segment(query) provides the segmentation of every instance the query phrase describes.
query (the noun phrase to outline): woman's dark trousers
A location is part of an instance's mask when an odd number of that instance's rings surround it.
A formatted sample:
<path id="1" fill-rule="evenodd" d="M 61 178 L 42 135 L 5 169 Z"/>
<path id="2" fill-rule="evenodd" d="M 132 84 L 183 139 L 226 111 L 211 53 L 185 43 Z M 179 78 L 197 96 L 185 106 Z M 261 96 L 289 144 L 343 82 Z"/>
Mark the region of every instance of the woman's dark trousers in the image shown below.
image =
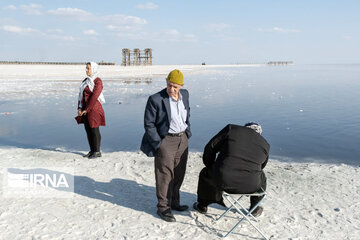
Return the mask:
<path id="1" fill-rule="evenodd" d="M 100 148 L 101 136 L 99 129 L 99 127 L 93 128 L 91 128 L 89 123 L 87 115 L 86 115 L 83 117 L 85 129 L 87 134 L 87 137 L 91 152 L 100 152 Z"/>

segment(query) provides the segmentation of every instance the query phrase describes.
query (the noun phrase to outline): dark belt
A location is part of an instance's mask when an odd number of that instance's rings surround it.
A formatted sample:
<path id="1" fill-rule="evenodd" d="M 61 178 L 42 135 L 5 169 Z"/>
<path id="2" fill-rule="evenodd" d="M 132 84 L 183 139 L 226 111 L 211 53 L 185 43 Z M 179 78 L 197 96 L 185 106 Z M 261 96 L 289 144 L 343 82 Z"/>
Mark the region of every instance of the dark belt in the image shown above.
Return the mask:
<path id="1" fill-rule="evenodd" d="M 168 133 L 167 135 L 174 137 L 179 137 L 183 135 L 184 133 L 185 135 L 185 131 L 178 133 Z"/>

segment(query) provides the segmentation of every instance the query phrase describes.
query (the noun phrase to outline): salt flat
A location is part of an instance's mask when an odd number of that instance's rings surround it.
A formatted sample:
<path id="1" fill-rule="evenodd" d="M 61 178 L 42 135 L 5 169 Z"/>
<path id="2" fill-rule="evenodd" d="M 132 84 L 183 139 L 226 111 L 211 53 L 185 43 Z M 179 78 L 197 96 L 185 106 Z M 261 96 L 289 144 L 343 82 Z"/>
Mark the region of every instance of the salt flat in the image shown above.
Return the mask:
<path id="1" fill-rule="evenodd" d="M 44 168 L 58 166 L 74 168 L 75 193 L 67 198 L 5 198 L 1 189 L 0 218 L 1 239 L 217 239 L 225 233 L 224 229 L 230 229 L 235 222 L 231 215 L 219 223 L 213 222 L 223 209 L 219 206 L 211 205 L 206 215 L 199 214 L 191 208 L 184 213 L 174 212 L 177 223 L 168 223 L 161 220 L 156 214 L 156 204 L 153 159 L 139 152 L 120 152 L 104 153 L 102 158 L 91 160 L 85 159 L 77 152 L 69 152 L 62 149 L 45 150 L 0 147 L 1 168 L 26 166 L 31 167 L 40 166 Z M 357 239 L 360 234 L 360 215 L 358 198 L 360 191 L 360 172 L 359 167 L 344 165 L 296 163 L 284 163 L 271 158 L 265 172 L 268 178 L 268 190 L 269 196 L 264 202 L 264 213 L 259 219 L 259 226 L 267 235 L 273 239 Z M 191 206 L 196 199 L 196 192 L 198 175 L 202 167 L 201 153 L 191 152 L 189 158 L 186 176 L 181 191 L 181 202 Z M 261 236 L 246 222 L 242 227 L 237 229 L 228 239 L 253 239 Z"/>

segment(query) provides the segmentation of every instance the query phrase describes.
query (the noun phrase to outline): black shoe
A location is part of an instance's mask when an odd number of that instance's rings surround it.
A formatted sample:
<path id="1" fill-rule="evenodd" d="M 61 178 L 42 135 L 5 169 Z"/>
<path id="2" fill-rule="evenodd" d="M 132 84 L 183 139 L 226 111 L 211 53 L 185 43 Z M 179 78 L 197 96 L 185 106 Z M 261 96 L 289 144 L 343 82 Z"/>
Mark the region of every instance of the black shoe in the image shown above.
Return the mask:
<path id="1" fill-rule="evenodd" d="M 179 205 L 175 206 L 172 206 L 171 208 L 172 210 L 181 211 L 179 212 L 187 210 L 189 207 L 186 205 Z"/>
<path id="2" fill-rule="evenodd" d="M 207 212 L 207 208 L 205 205 L 205 207 L 200 205 L 198 202 L 196 202 L 193 204 L 193 208 L 199 212 L 200 213 L 204 214 Z"/>
<path id="3" fill-rule="evenodd" d="M 87 158 L 93 154 L 93 153 L 94 152 L 90 151 L 86 154 L 82 156 L 85 158 Z"/>
<path id="4" fill-rule="evenodd" d="M 93 152 L 89 157 L 89 159 L 92 159 L 97 158 L 102 156 L 101 153 L 102 152 Z"/>
<path id="5" fill-rule="evenodd" d="M 160 217 L 162 219 L 165 221 L 170 222 L 175 222 L 176 220 L 172 213 L 171 214 L 171 210 L 169 209 L 166 210 L 162 212 L 159 210 L 158 209 L 157 213 Z"/>
<path id="6" fill-rule="evenodd" d="M 251 213 L 254 217 L 258 217 L 262 214 L 263 210 L 263 207 L 259 206 L 258 207 L 254 209 L 255 210 Z"/>

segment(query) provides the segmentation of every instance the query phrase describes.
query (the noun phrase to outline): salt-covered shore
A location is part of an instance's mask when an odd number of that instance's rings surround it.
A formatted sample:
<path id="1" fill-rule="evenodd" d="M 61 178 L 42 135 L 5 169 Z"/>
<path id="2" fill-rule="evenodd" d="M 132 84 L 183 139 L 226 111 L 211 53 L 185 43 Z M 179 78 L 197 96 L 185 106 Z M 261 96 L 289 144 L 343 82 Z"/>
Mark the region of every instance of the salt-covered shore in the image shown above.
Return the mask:
<path id="1" fill-rule="evenodd" d="M 156 204 L 153 163 L 152 159 L 139 152 L 118 152 L 104 153 L 102 158 L 91 160 L 83 158 L 79 152 L 70 152 L 60 149 L 46 150 L 9 147 L 0 147 L 1 169 L 12 167 L 38 167 L 49 168 L 57 166 L 74 168 L 75 194 L 68 198 L 5 198 L 1 188 L 0 217 L 0 239 L 218 239 L 235 223 L 231 216 L 216 224 L 215 219 L 223 209 L 213 204 L 206 215 L 200 214 L 191 209 L 185 212 L 174 212 L 177 222 L 169 223 L 162 221 L 156 214 Z M 360 191 L 360 172 L 358 166 L 306 163 L 284 163 L 271 158 L 265 172 L 268 178 L 268 196 L 263 205 L 265 210 L 258 223 L 261 229 L 272 239 L 357 239 L 360 235 L 360 205 L 358 199 Z M 202 167 L 201 153 L 192 152 L 189 156 L 188 166 L 181 194 L 181 202 L 191 206 L 196 199 L 196 191 L 198 174 Z M 255 239 L 261 236 L 246 222 L 228 239 Z M 3 184 L 3 171 L 0 180 Z"/>
<path id="2" fill-rule="evenodd" d="M 118 65 L 100 65 L 101 77 L 105 79 L 118 78 L 124 78 L 129 77 L 133 78 L 138 77 L 153 77 L 165 75 L 174 69 L 178 69 L 187 74 L 206 72 L 211 71 L 216 68 L 252 67 L 257 67 L 264 66 L 264 64 L 236 64 L 232 65 L 164 65 L 142 66 L 126 66 L 126 67 Z M 85 76 L 85 66 L 81 65 L 37 65 L 25 64 L 21 65 L 13 64 L 0 64 L 0 79 L 33 79 L 40 80 L 45 79 L 58 80 L 56 79 L 65 80 L 79 80 L 79 76 Z"/>

